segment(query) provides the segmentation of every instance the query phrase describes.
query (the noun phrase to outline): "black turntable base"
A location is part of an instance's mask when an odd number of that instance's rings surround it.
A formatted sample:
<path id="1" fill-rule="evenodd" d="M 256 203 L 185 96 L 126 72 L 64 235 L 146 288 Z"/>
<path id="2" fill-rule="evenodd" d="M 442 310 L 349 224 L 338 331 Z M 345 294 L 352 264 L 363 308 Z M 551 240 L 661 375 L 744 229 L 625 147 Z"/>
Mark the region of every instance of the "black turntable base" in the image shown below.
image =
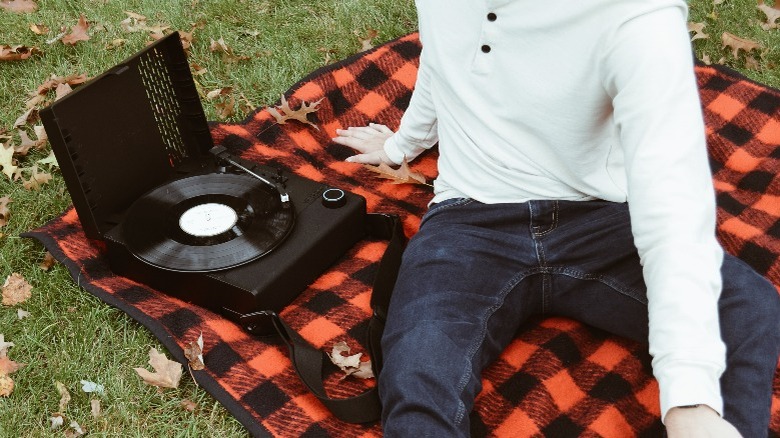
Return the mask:
<path id="1" fill-rule="evenodd" d="M 127 240 L 129 230 L 137 229 L 141 223 L 135 223 L 130 214 L 124 223 L 105 234 L 111 268 L 114 272 L 147 284 L 159 290 L 205 307 L 221 311 L 233 318 L 262 309 L 279 311 L 358 241 L 365 237 L 365 201 L 362 197 L 342 191 L 347 198 L 343 206 L 332 209 L 322 195 L 333 188 L 291 174 L 287 186 L 291 198 L 302 200 L 294 203 L 295 225 L 281 244 L 267 250 L 263 246 L 244 253 L 243 249 L 253 244 L 242 236 L 214 245 L 182 245 L 165 236 L 163 241 L 172 246 L 187 249 L 186 254 L 195 253 L 194 257 L 180 255 L 181 261 L 170 258 L 177 256 L 166 249 L 161 250 L 161 258 L 174 264 L 192 265 L 197 268 L 191 271 L 170 269 L 171 265 L 161 268 L 142 259 Z M 242 254 L 251 259 L 230 268 L 206 271 L 198 268 L 216 262 L 205 260 L 212 256 L 218 260 L 220 253 L 212 250 L 227 245 L 231 257 Z M 245 179 L 244 175 L 221 175 Z M 160 227 L 152 231 L 159 236 Z M 233 244 L 242 251 L 233 250 Z M 280 232 L 284 229 L 273 227 Z"/>

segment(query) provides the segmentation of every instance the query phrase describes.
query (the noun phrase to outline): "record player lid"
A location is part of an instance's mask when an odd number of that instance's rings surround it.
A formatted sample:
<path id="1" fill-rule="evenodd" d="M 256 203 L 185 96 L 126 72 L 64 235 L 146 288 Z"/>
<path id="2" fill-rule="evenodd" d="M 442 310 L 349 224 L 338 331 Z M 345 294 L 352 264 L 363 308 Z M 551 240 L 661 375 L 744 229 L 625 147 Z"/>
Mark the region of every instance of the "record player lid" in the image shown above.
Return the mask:
<path id="1" fill-rule="evenodd" d="M 183 169 L 201 166 L 208 161 L 208 151 L 213 145 L 206 119 L 178 33 L 174 33 L 158 41 L 67 95 L 41 111 L 41 117 L 85 232 L 89 238 L 99 238 L 115 224 L 118 216 L 142 194 L 169 180 Z"/>

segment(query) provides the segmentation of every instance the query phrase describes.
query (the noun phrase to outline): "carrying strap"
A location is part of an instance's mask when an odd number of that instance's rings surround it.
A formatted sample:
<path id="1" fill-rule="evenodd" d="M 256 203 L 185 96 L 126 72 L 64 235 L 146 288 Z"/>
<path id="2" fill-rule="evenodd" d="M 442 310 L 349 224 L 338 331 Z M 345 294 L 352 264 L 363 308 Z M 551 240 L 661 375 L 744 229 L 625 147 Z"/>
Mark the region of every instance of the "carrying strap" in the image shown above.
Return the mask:
<path id="1" fill-rule="evenodd" d="M 258 322 L 270 318 L 276 331 L 287 346 L 292 363 L 298 375 L 311 392 L 340 420 L 351 423 L 366 423 L 376 421 L 381 417 L 381 407 L 376 386 L 354 397 L 334 399 L 328 396 L 325 390 L 323 380 L 323 365 L 327 362 L 325 353 L 315 348 L 304 339 L 274 311 L 262 311 L 241 316 L 238 321 L 245 327 L 249 327 Z M 375 278 L 371 300 L 372 316 L 369 321 L 366 345 L 371 356 L 374 375 L 378 376 L 381 369 L 382 359 L 380 342 L 386 319 L 388 306 L 399 268 L 406 241 L 401 222 L 397 216 L 384 214 L 367 214 L 368 234 L 374 237 L 390 240 L 382 258 Z"/>

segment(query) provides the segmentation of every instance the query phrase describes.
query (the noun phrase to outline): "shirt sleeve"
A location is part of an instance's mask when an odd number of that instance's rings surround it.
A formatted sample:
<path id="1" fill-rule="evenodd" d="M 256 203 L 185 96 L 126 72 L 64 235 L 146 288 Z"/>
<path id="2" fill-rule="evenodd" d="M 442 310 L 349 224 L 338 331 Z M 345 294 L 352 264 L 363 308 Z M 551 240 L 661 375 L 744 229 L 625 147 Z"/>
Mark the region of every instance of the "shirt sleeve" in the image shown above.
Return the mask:
<path id="1" fill-rule="evenodd" d="M 627 21 L 608 39 L 600 66 L 603 83 L 613 102 L 614 116 L 624 154 L 628 185 L 628 200 L 635 242 L 641 261 L 648 292 L 649 324 L 649 345 L 654 374 L 659 383 L 662 420 L 671 407 L 705 403 L 720 413 L 724 411 L 718 380 L 725 368 L 725 347 L 720 337 L 718 303 L 721 287 L 720 269 L 723 255 L 715 236 L 716 207 L 711 174 L 708 163 L 705 132 L 693 66 L 693 57 L 686 25 L 687 9 L 681 6 L 658 9 Z"/>
<path id="2" fill-rule="evenodd" d="M 401 164 L 404 159 L 411 161 L 425 150 L 431 148 L 438 140 L 436 114 L 432 98 L 431 87 L 431 77 L 430 68 L 426 61 L 424 48 L 421 55 L 415 87 L 408 107 L 401 119 L 398 131 L 385 142 L 384 149 L 390 159 L 397 164 Z"/>

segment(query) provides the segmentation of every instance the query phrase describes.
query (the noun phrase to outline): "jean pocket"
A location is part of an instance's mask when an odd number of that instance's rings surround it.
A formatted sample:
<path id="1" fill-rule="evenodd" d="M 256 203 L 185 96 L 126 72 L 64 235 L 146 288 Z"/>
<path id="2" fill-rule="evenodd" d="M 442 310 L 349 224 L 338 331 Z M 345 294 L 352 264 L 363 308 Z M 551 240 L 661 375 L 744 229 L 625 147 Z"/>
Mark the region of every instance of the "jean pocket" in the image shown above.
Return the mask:
<path id="1" fill-rule="evenodd" d="M 450 198 L 452 199 L 447 199 L 438 203 L 432 204 L 422 218 L 420 226 L 431 217 L 436 214 L 442 211 L 447 209 L 456 207 L 466 205 L 474 201 L 470 198 Z"/>

